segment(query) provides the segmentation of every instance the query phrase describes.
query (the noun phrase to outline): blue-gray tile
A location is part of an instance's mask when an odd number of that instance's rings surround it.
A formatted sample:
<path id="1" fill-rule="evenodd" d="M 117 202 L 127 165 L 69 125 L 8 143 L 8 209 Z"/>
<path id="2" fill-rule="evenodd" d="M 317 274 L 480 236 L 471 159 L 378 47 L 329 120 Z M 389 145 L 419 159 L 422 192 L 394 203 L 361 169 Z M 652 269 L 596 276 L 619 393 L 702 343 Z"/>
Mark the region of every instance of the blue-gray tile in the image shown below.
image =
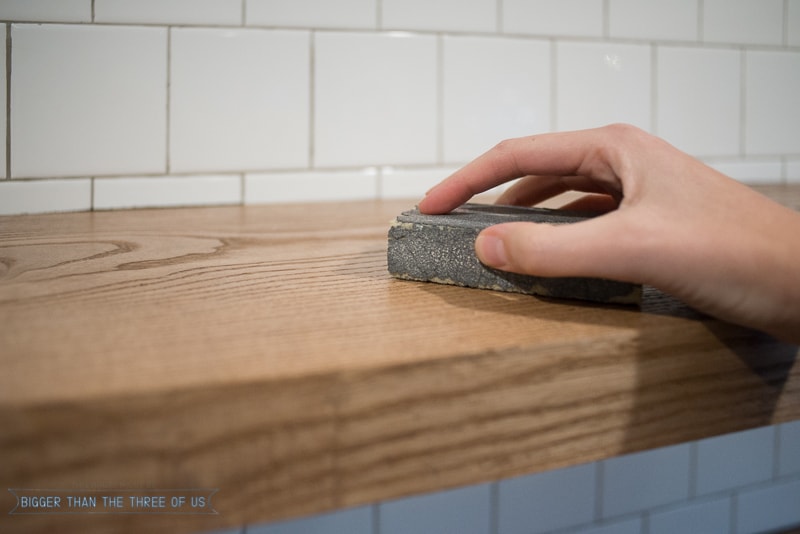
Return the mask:
<path id="1" fill-rule="evenodd" d="M 697 494 L 700 495 L 735 489 L 750 484 L 768 480 L 772 477 L 774 461 L 774 427 L 765 427 L 702 440 L 697 443 Z"/>
<path id="2" fill-rule="evenodd" d="M 490 484 L 482 484 L 463 488 L 416 496 L 387 502 L 379 504 L 379 516 L 380 534 L 490 534 Z"/>
<path id="3" fill-rule="evenodd" d="M 762 488 L 744 491 L 738 496 L 737 513 L 738 534 L 758 533 L 800 525 L 800 479 L 789 482 L 775 484 Z"/>
<path id="4" fill-rule="evenodd" d="M 643 527 L 641 518 L 635 517 L 623 520 L 599 523 L 591 526 L 565 532 L 559 534 L 641 534 Z"/>
<path id="5" fill-rule="evenodd" d="M 784 476 L 796 474 L 800 474 L 800 421 L 793 422 L 780 425 L 779 430 L 779 467 L 778 472 L 779 476 Z"/>
<path id="6" fill-rule="evenodd" d="M 604 461 L 601 502 L 602 502 L 602 515 L 606 518 L 647 509 L 687 499 L 689 487 L 689 443 L 666 447 L 619 457 Z"/>
<path id="7" fill-rule="evenodd" d="M 245 526 L 238 527 L 234 527 L 229 529 L 217 530 L 203 532 L 203 534 L 245 534 Z"/>
<path id="8" fill-rule="evenodd" d="M 248 525 L 245 530 L 246 534 L 372 534 L 373 522 L 373 506 L 368 506 L 337 511 L 325 514 L 280 522 L 256 525 Z"/>
<path id="9" fill-rule="evenodd" d="M 731 497 L 725 497 L 717 499 L 690 502 L 679 507 L 651 514 L 649 522 L 649 534 L 672 534 L 682 532 L 697 534 L 712 534 L 730 532 L 731 528 L 730 522 L 731 514 Z"/>
<path id="10" fill-rule="evenodd" d="M 595 480 L 596 464 L 592 463 L 505 480 L 499 483 L 498 496 L 498 534 L 536 534 L 556 529 L 591 523 L 594 518 L 595 504 Z"/>

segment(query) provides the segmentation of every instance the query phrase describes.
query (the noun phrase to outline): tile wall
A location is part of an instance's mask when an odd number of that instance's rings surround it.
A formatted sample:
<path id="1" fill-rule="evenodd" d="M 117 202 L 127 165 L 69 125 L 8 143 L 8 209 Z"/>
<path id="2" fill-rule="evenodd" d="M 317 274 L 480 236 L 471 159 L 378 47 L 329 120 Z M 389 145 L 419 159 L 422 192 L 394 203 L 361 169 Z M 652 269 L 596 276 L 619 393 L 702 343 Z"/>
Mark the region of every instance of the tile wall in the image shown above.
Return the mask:
<path id="1" fill-rule="evenodd" d="M 662 137 L 734 177 L 747 182 L 800 182 L 800 0 L 0 0 L 0 214 L 123 208 L 416 197 L 465 162 L 504 138 L 532 133 L 591 127 L 613 122 L 630 122 Z M 249 533 L 334 532 L 382 534 L 398 532 L 530 533 L 537 532 L 761 532 L 800 522 L 800 424 L 792 423 L 565 469 L 270 525 L 241 527 Z"/>
<path id="2" fill-rule="evenodd" d="M 1 0 L 0 17 L 0 214 L 176 205 L 261 203 L 420 196 L 428 187 L 503 138 L 539 132 L 591 127 L 613 122 L 629 122 L 657 134 L 742 181 L 800 182 L 800 0 Z"/>
<path id="3" fill-rule="evenodd" d="M 310 517 L 269 524 L 243 526 L 225 532 L 232 534 L 413 534 L 673 534 L 677 533 L 746 534 L 783 531 L 800 526 L 800 425 L 799 421 L 746 431 L 531 475 L 406 498 Z"/>

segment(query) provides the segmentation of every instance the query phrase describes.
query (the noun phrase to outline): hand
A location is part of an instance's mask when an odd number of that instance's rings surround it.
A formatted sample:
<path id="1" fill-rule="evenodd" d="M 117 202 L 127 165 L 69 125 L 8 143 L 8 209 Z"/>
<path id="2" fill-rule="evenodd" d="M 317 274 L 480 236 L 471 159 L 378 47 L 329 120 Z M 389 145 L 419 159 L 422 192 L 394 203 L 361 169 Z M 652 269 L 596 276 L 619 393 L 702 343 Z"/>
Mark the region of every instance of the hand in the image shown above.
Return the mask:
<path id="1" fill-rule="evenodd" d="M 531 223 L 508 223 L 492 226 L 481 233 L 475 243 L 477 256 L 486 265 L 503 270 L 541 276 L 576 276 L 597 277 L 652 285 L 711 315 L 742 325 L 757 328 L 792 342 L 800 342 L 800 215 L 716 171 L 661 140 L 629 125 L 612 125 L 597 129 L 541 135 L 505 140 L 434 187 L 418 205 L 421 212 L 431 214 L 446 213 L 481 192 L 515 178 L 522 178 L 498 198 L 499 204 L 532 205 L 571 189 L 590 194 L 566 207 L 598 209 L 607 213 L 591 220 L 560 226 Z"/>

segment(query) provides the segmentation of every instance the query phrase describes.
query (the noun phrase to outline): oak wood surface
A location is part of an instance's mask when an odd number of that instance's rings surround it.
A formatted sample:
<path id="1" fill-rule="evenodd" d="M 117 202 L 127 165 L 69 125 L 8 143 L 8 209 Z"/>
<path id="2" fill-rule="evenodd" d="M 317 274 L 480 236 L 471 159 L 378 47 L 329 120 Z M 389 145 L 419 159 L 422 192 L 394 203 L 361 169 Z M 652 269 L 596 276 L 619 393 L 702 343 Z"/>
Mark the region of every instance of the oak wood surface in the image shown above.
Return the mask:
<path id="1" fill-rule="evenodd" d="M 414 201 L 174 209 L 0 217 L 0 499 L 0 531 L 143 531 L 153 528 L 187 532 L 290 517 L 579 463 L 738 430 L 800 418 L 800 371 L 795 363 L 798 347 L 705 317 L 653 289 L 647 291 L 641 308 L 611 307 L 391 279 L 385 270 L 388 221 Z M 214 515 L 8 515 L 16 500 L 5 488 L 214 488 Z M 798 188 L 774 187 L 764 191 L 798 208 Z"/>

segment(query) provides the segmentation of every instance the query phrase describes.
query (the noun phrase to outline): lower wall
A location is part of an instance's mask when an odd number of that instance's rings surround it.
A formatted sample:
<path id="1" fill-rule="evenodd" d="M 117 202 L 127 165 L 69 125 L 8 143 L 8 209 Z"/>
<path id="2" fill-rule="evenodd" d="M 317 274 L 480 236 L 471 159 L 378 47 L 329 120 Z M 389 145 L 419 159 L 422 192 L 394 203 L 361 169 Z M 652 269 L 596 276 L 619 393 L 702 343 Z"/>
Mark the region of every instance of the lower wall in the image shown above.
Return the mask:
<path id="1" fill-rule="evenodd" d="M 316 516 L 269 524 L 249 525 L 227 531 L 233 534 L 307 534 L 311 533 L 382 534 L 418 533 L 501 534 L 670 534 L 682 532 L 702 532 L 739 534 L 783 531 L 800 525 L 800 420 L 697 441 L 531 475 L 390 501 Z"/>

